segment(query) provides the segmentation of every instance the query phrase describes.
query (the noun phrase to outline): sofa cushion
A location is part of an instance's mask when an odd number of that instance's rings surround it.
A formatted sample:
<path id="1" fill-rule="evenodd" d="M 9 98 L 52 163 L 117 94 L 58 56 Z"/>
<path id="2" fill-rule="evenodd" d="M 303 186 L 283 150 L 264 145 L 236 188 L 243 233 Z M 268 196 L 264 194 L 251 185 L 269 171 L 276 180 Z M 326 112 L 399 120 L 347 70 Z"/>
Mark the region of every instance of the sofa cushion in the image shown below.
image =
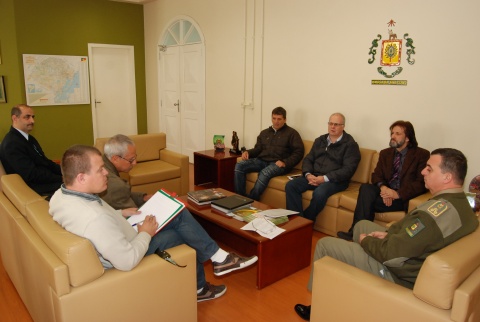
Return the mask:
<path id="1" fill-rule="evenodd" d="M 307 140 L 303 140 L 304 146 L 304 157 L 309 153 L 313 145 L 314 141 Z M 302 169 L 303 157 L 302 159 L 293 169 L 300 170 L 300 173 Z"/>
<path id="2" fill-rule="evenodd" d="M 355 209 L 357 202 L 359 192 L 358 190 L 356 191 L 345 191 L 341 196 L 339 205 L 344 208 L 349 210 L 353 212 Z"/>
<path id="3" fill-rule="evenodd" d="M 351 179 L 351 181 L 362 183 L 368 183 L 371 177 L 372 170 L 372 161 L 373 157 L 376 152 L 375 150 L 363 148 L 360 148 L 361 159 L 357 168 L 354 174 Z"/>
<path id="4" fill-rule="evenodd" d="M 68 266 L 70 280 L 70 284 L 74 287 L 83 285 L 95 280 L 103 275 L 104 269 L 93 246 L 89 240 L 73 234 L 65 230 L 57 223 L 53 219 L 49 213 L 49 206 L 47 201 L 42 200 L 27 205 L 27 219 L 32 227 L 49 248 L 57 255 L 60 260 Z"/>
<path id="5" fill-rule="evenodd" d="M 30 188 L 18 174 L 10 174 L 1 176 L 2 189 L 4 193 L 7 197 L 15 206 L 22 215 L 26 217 L 26 206 L 31 203 L 36 201 L 43 200 L 43 198 Z"/>
<path id="6" fill-rule="evenodd" d="M 476 231 L 462 238 L 450 245 L 427 257 L 418 275 L 413 291 L 414 295 L 418 298 L 436 307 L 443 309 L 451 309 L 454 297 L 454 293 L 458 286 L 474 271 L 480 266 L 480 249 L 479 245 L 480 235 L 480 231 L 477 227 Z"/>
<path id="7" fill-rule="evenodd" d="M 155 160 L 147 162 L 139 163 L 129 172 L 130 185 L 133 186 L 151 183 L 154 182 L 159 182 L 171 179 L 179 178 L 181 175 L 181 171 L 180 167 L 178 167 L 164 161 L 158 160 Z"/>

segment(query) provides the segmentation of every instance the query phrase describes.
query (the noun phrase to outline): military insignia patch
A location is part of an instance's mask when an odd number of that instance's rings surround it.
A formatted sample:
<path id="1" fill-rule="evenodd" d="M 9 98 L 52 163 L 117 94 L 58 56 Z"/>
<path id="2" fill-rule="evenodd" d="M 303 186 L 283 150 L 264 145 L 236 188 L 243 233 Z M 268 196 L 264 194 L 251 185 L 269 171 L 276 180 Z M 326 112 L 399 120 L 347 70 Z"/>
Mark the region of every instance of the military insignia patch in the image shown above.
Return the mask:
<path id="1" fill-rule="evenodd" d="M 424 224 L 418 219 L 416 219 L 414 223 L 410 226 L 406 228 L 405 229 L 407 233 L 410 237 L 413 237 L 425 228 Z"/>
<path id="2" fill-rule="evenodd" d="M 443 213 L 448 209 L 447 203 L 443 201 L 437 201 L 428 207 L 427 211 L 432 215 L 436 217 L 440 216 Z"/>

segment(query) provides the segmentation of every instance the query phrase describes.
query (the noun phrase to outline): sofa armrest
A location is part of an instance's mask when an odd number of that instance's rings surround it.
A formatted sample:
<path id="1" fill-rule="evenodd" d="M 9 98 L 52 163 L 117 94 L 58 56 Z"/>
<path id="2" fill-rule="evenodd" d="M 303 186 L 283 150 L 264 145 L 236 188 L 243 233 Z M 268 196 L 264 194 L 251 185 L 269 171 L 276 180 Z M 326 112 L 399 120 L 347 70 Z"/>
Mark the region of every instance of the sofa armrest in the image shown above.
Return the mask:
<path id="1" fill-rule="evenodd" d="M 181 171 L 181 191 L 176 191 L 180 195 L 186 195 L 189 190 L 189 156 L 185 155 L 166 149 L 160 149 L 160 160 L 164 161 L 173 165 L 180 167 Z"/>
<path id="2" fill-rule="evenodd" d="M 160 160 L 161 160 L 174 165 L 180 167 L 186 166 L 188 169 L 188 165 L 189 161 L 188 156 L 166 149 L 161 149 L 160 152 Z"/>
<path id="3" fill-rule="evenodd" d="M 404 322 L 407 315 L 414 321 L 450 321 L 450 310 L 444 310 L 436 308 L 416 298 L 411 290 L 363 271 L 359 269 L 329 257 L 325 257 L 314 263 L 314 276 L 313 281 L 311 321 L 383 321 Z"/>
<path id="4" fill-rule="evenodd" d="M 126 272 L 113 269 L 107 270 L 102 277 L 90 283 L 77 288 L 72 288 L 71 293 L 66 296 L 54 299 L 56 309 L 60 314 L 59 321 L 161 321 L 197 321 L 196 282 L 196 251 L 184 244 L 167 250 L 177 263 L 188 267 L 182 268 L 173 265 L 154 254 L 146 257 L 133 270 Z M 115 310 L 105 309 L 106 305 L 115 307 Z"/>

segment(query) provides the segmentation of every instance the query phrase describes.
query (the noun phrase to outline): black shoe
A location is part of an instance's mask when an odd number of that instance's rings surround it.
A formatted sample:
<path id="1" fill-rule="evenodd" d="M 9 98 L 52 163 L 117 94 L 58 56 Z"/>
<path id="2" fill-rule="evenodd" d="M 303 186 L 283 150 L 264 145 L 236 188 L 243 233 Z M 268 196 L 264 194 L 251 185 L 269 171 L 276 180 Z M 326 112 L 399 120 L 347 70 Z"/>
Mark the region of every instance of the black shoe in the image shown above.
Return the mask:
<path id="1" fill-rule="evenodd" d="M 349 241 L 352 241 L 353 239 L 353 232 L 349 231 L 347 232 L 339 231 L 338 233 L 337 231 L 337 236 L 342 239 Z"/>
<path id="2" fill-rule="evenodd" d="M 310 318 L 311 306 L 308 306 L 300 304 L 296 304 L 294 308 L 296 313 L 303 319 L 307 321 L 310 321 Z"/>

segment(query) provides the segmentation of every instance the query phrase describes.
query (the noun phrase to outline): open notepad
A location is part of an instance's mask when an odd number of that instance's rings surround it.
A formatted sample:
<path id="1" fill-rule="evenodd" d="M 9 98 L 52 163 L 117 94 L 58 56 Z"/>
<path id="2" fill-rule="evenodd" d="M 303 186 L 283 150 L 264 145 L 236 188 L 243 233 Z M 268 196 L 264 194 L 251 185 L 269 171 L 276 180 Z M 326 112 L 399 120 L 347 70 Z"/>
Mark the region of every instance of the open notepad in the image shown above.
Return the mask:
<path id="1" fill-rule="evenodd" d="M 157 232 L 170 222 L 185 206 L 183 203 L 172 197 L 164 191 L 160 190 L 155 193 L 143 206 L 138 209 L 142 214 L 132 216 L 127 219 L 134 229 L 138 230 L 136 225 L 143 222 L 146 216 L 151 215 L 155 215 L 158 225 Z"/>

